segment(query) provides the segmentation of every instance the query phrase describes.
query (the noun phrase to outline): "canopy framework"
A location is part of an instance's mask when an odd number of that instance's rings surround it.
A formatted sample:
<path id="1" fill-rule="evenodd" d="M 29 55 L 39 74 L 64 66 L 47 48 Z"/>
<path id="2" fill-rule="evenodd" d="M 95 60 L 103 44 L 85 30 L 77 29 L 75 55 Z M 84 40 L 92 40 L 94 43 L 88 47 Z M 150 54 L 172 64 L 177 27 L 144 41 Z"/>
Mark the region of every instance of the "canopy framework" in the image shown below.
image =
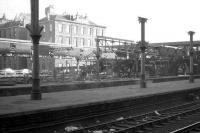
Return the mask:
<path id="1" fill-rule="evenodd" d="M 99 46 L 101 58 L 104 58 L 109 60 L 118 59 L 124 59 L 122 60 L 129 59 L 134 60 L 139 63 L 140 59 L 140 53 L 141 51 L 138 43 L 132 40 L 128 40 L 103 36 L 97 36 L 96 40 L 97 39 L 99 39 Z M 172 56 L 174 56 L 179 55 L 184 56 L 184 58 L 189 56 L 189 46 L 190 42 L 188 41 L 183 41 L 179 42 L 172 42 L 152 43 L 148 43 L 148 47 L 145 52 L 147 61 L 146 62 L 148 66 L 148 62 L 155 62 L 154 64 L 160 65 L 158 64 L 161 64 L 156 62 L 167 62 L 163 60 L 168 60 L 171 58 L 173 53 L 177 53 Z M 90 62 L 90 60 L 94 64 L 96 60 L 96 46 L 92 47 L 72 47 L 65 45 L 46 42 L 40 42 L 39 48 L 39 52 L 40 56 L 56 58 L 62 58 L 67 59 L 67 58 L 72 56 L 73 51 L 80 51 L 79 55 L 82 55 L 81 61 Z M 14 56 L 26 55 L 26 57 L 31 57 L 32 45 L 31 41 L 26 40 L 22 40 L 10 39 L 0 38 L 0 55 L 3 58 L 9 55 L 5 55 L 11 53 L 13 57 Z M 200 41 L 194 41 L 195 52 L 195 56 L 199 56 L 199 49 Z"/>

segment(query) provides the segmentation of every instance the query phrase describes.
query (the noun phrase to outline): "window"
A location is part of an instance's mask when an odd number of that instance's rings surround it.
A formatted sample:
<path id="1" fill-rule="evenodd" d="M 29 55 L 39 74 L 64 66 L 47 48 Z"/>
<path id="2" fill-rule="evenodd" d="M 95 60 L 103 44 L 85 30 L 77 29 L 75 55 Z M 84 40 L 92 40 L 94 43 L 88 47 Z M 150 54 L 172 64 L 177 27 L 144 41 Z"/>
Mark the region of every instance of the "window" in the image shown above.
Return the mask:
<path id="1" fill-rule="evenodd" d="M 78 26 L 73 26 L 73 33 L 76 34 L 77 34 L 78 28 Z"/>
<path id="2" fill-rule="evenodd" d="M 49 42 L 52 42 L 52 37 L 50 35 Z"/>
<path id="3" fill-rule="evenodd" d="M 102 29 L 99 29 L 99 31 L 98 35 L 101 36 L 102 36 L 102 32 L 103 34 Z"/>
<path id="4" fill-rule="evenodd" d="M 15 39 L 16 36 L 16 28 L 13 29 L 13 35 Z"/>
<path id="5" fill-rule="evenodd" d="M 91 28 L 89 28 L 89 34 L 91 37 L 93 33 L 93 29 Z"/>
<path id="6" fill-rule="evenodd" d="M 70 44 L 70 37 L 66 37 L 66 44 Z"/>
<path id="7" fill-rule="evenodd" d="M 87 35 L 87 28 L 85 27 L 83 27 L 83 34 Z"/>
<path id="8" fill-rule="evenodd" d="M 93 32 L 93 36 L 96 36 L 96 30 L 98 29 L 94 29 Z"/>
<path id="9" fill-rule="evenodd" d="M 84 46 L 84 38 L 81 38 L 80 42 L 80 46 Z"/>
<path id="10" fill-rule="evenodd" d="M 62 24 L 62 32 L 65 32 L 66 30 L 66 25 L 64 24 Z"/>
<path id="11" fill-rule="evenodd" d="M 61 32 L 62 32 L 62 24 L 58 24 L 58 31 Z"/>
<path id="12" fill-rule="evenodd" d="M 81 35 L 84 35 L 84 27 L 81 27 Z"/>
<path id="13" fill-rule="evenodd" d="M 68 25 L 66 25 L 65 30 L 66 33 L 70 33 L 70 26 Z"/>
<path id="14" fill-rule="evenodd" d="M 102 34 L 102 30 L 100 28 L 98 31 L 98 35 L 101 36 Z"/>
<path id="15" fill-rule="evenodd" d="M 99 36 L 99 29 L 96 29 L 96 36 Z"/>
<path id="16" fill-rule="evenodd" d="M 88 46 L 92 46 L 92 44 L 90 39 L 88 39 Z"/>
<path id="17" fill-rule="evenodd" d="M 102 34 L 100 35 L 104 36 L 104 30 L 102 28 Z"/>
<path id="18" fill-rule="evenodd" d="M 73 45 L 77 47 L 77 38 L 73 38 Z"/>
<path id="19" fill-rule="evenodd" d="M 50 24 L 50 31 L 54 30 L 52 28 L 52 24 Z"/>
<path id="20" fill-rule="evenodd" d="M 60 36 L 58 38 L 58 43 L 63 43 L 63 38 L 64 37 Z"/>

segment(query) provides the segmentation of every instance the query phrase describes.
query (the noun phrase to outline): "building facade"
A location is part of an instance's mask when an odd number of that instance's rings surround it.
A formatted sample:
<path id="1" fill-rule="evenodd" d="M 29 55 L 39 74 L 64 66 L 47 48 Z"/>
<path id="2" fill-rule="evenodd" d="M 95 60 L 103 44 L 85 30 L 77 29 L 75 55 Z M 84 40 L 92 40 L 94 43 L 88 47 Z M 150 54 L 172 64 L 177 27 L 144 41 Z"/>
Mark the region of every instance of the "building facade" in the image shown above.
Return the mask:
<path id="1" fill-rule="evenodd" d="M 28 32 L 26 28 L 25 29 L 26 24 L 30 23 L 30 16 L 31 15 L 22 13 L 20 14 L 13 19 L 15 20 L 9 20 L 5 21 L 5 16 L 2 17 L 1 21 L 5 23 L 3 23 L 0 24 L 0 38 L 8 38 L 13 39 L 28 40 Z M 4 21 L 3 20 L 4 17 Z"/>
<path id="2" fill-rule="evenodd" d="M 48 45 L 56 45 L 59 47 L 61 45 L 65 47 L 73 47 L 71 48 L 77 47 L 86 48 L 95 47 L 96 45 L 95 39 L 97 35 L 100 36 L 104 36 L 106 27 L 98 25 L 93 22 L 89 20 L 87 16 L 79 15 L 80 14 L 73 15 L 69 15 L 65 14 L 61 15 L 57 15 L 53 13 L 53 6 L 50 6 L 45 9 L 46 16 L 40 20 L 40 25 L 45 26 L 42 32 L 42 36 L 40 40 L 40 44 L 44 43 Z M 17 69 L 27 68 L 31 69 L 32 66 L 31 53 L 18 53 L 20 44 L 24 44 L 20 40 L 31 40 L 29 33 L 25 26 L 30 23 L 30 14 L 21 13 L 12 20 L 7 20 L 4 14 L 0 21 L 0 69 L 8 68 Z M 40 58 L 40 70 L 44 70 L 49 69 L 55 67 L 65 67 L 71 64 L 75 64 L 76 62 L 75 58 L 62 58 L 61 56 L 52 58 L 49 54 L 42 55 L 41 53 Z M 6 45 L 4 42 L 6 38 L 11 39 L 6 41 Z M 9 50 L 13 48 L 15 50 Z M 19 40 L 14 40 L 18 38 Z M 26 46 L 28 45 L 23 45 Z M 26 48 L 29 49 L 31 48 Z"/>
<path id="3" fill-rule="evenodd" d="M 72 15 L 67 14 L 61 15 L 56 15 L 52 13 L 53 8 L 50 5 L 49 7 L 45 9 L 45 11 L 46 17 L 41 19 L 39 24 L 44 26 L 42 33 L 41 41 L 46 42 L 50 42 L 54 43 L 63 44 L 70 47 L 95 47 L 95 37 L 98 36 L 104 36 L 106 27 L 98 25 L 93 22 L 89 20 L 87 16 L 79 15 L 80 14 Z"/>
<path id="4" fill-rule="evenodd" d="M 93 22 L 89 20 L 87 16 L 79 15 L 78 13 L 75 15 L 64 14 L 62 15 L 55 15 L 53 12 L 53 6 L 50 5 L 50 6 L 45 9 L 45 13 L 46 15 L 44 18 L 40 19 L 40 25 L 44 26 L 44 28 L 42 32 L 42 36 L 40 40 L 42 42 L 48 42 L 60 44 L 63 44 L 70 47 L 88 47 L 95 46 L 95 37 L 98 36 L 104 36 L 106 27 L 98 25 Z M 6 19 L 5 14 L 0 19 L 0 38 L 20 39 L 21 40 L 31 40 L 28 30 L 25 28 L 26 24 L 29 24 L 31 19 L 29 14 L 21 13 L 12 20 L 10 20 Z"/>

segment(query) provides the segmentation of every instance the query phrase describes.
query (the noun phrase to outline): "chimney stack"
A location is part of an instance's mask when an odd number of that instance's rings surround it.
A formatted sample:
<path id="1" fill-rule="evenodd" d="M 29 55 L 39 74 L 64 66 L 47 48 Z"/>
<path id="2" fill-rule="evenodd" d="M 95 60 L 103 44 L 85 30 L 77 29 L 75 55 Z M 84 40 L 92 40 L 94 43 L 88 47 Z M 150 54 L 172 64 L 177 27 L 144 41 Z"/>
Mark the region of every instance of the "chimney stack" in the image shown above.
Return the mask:
<path id="1" fill-rule="evenodd" d="M 48 20 L 50 19 L 50 15 L 53 15 L 54 14 L 54 10 L 53 12 L 54 8 L 53 5 L 49 5 L 49 6 L 45 8 L 45 14 Z"/>

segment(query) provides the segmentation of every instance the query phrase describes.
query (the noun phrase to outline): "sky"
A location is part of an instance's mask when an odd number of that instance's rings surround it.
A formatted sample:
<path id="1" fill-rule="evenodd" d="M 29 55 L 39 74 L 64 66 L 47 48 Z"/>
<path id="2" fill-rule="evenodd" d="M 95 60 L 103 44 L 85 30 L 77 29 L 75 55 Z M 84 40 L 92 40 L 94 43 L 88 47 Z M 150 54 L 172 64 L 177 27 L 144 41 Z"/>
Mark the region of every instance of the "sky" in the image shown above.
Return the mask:
<path id="1" fill-rule="evenodd" d="M 86 13 L 89 19 L 97 24 L 102 25 L 107 27 L 105 35 L 111 37 L 133 40 L 134 41 L 140 41 L 141 36 L 140 30 L 141 26 L 138 21 L 138 17 L 144 17 L 148 19 L 145 25 L 145 40 L 150 43 L 155 42 L 162 42 L 185 41 L 189 41 L 188 31 L 195 31 L 194 40 L 200 40 L 200 7 L 199 9 L 200 1 L 198 0 L 39 0 L 39 4 L 40 18 L 45 17 L 45 7 L 50 5 L 54 5 L 54 9 L 56 14 L 61 14 L 64 12 L 71 14 L 75 14 L 77 13 L 85 15 Z M 0 17 L 5 13 L 7 18 L 12 19 L 18 14 L 22 13 L 30 13 L 30 0 L 0 0 Z"/>

